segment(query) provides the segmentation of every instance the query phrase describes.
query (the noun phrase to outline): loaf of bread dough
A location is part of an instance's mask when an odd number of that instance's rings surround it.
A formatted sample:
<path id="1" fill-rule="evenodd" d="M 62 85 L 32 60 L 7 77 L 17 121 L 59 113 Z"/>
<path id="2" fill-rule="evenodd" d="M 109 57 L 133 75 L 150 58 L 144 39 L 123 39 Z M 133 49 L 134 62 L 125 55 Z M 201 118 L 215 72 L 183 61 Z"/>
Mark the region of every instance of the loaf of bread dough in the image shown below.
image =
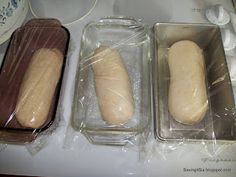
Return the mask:
<path id="1" fill-rule="evenodd" d="M 22 126 L 27 127 L 34 128 L 38 128 L 44 124 L 47 119 L 52 100 L 57 84 L 59 80 L 62 66 L 63 62 L 63 56 L 61 52 L 57 49 L 51 49 L 41 48 L 34 53 L 26 72 L 22 81 L 17 101 L 16 108 L 16 117 L 18 121 Z"/>
<path id="2" fill-rule="evenodd" d="M 116 125 L 125 124 L 130 118 L 131 120 L 134 110 L 134 104 L 132 90 L 128 74 L 126 69 L 123 63 L 120 55 L 116 49 L 112 49 L 104 46 L 102 46 L 96 49 L 92 61 L 92 66 L 94 74 L 95 81 L 96 87 L 96 93 L 101 113 L 103 118 L 108 124 Z"/>
<path id="3" fill-rule="evenodd" d="M 191 41 L 185 40 L 174 43 L 170 48 L 168 54 L 168 60 L 170 75 L 170 81 L 168 99 L 168 103 L 169 111 L 173 118 L 177 121 L 184 124 L 192 125 L 197 123 L 201 121 L 205 115 L 208 108 L 208 102 L 205 82 L 205 78 L 204 59 L 202 52 L 198 45 Z"/>

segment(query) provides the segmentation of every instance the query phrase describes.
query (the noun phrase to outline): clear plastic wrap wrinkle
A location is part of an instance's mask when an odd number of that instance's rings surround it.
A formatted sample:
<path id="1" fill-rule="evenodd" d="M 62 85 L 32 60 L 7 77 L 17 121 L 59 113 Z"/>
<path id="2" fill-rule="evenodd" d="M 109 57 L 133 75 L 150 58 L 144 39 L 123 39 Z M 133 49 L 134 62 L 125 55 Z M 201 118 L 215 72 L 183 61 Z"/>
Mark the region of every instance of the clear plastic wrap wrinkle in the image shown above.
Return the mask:
<path id="1" fill-rule="evenodd" d="M 132 19 L 120 18 L 106 18 L 99 21 L 100 22 L 89 23 L 84 29 L 81 43 L 80 60 L 76 75 L 75 93 L 74 97 L 72 113 L 72 125 L 74 129 L 82 132 L 92 143 L 99 144 L 124 145 L 137 135 L 143 132 L 150 120 L 150 92 L 148 71 L 150 58 L 150 41 L 147 26 Z"/>
<path id="2" fill-rule="evenodd" d="M 101 46 L 95 50 L 94 56 L 92 60 L 92 64 L 91 65 L 93 70 L 96 94 L 97 95 L 99 107 L 103 120 L 107 123 L 111 125 L 121 125 L 127 123 L 132 116 L 134 111 L 133 95 L 129 77 L 126 69 L 119 54 L 115 49 L 111 49 L 105 46 Z"/>
<path id="3" fill-rule="evenodd" d="M 57 127 L 60 120 L 60 93 L 64 69 L 66 61 L 66 56 L 69 38 L 69 34 L 68 30 L 61 26 L 60 21 L 53 19 L 32 19 L 23 26 L 19 28 L 13 33 L 2 64 L 1 66 L 0 81 L 0 112 L 1 116 L 0 121 L 0 141 L 9 143 L 23 144 L 37 142 L 39 148 L 44 144 L 39 145 L 42 141 L 38 139 L 47 139 Z M 38 138 L 41 134 L 45 138 Z M 36 145 L 34 143 L 36 152 Z"/>

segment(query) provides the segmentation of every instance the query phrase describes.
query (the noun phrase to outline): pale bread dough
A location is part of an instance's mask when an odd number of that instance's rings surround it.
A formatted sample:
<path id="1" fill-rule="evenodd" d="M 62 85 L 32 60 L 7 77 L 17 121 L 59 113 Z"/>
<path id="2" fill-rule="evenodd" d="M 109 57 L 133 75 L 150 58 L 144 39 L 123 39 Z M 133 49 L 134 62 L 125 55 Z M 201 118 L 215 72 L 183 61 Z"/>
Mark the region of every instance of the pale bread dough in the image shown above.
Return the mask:
<path id="1" fill-rule="evenodd" d="M 18 121 L 22 126 L 27 127 L 34 128 L 38 128 L 44 124 L 47 118 L 51 104 L 52 99 L 58 82 L 60 77 L 61 70 L 63 62 L 63 56 L 61 52 L 57 49 L 49 49 L 43 48 L 36 51 L 33 56 L 30 63 L 28 68 L 25 74 L 21 85 L 16 107 L 16 117 Z"/>
<path id="2" fill-rule="evenodd" d="M 183 40 L 175 43 L 170 47 L 168 54 L 168 61 L 170 73 L 170 81 L 168 99 L 168 103 L 169 111 L 175 120 L 181 123 L 186 124 L 192 125 L 197 123 L 201 121 L 205 115 L 208 108 L 208 102 L 205 81 L 204 59 L 202 51 L 196 43 L 187 40 Z"/>
<path id="3" fill-rule="evenodd" d="M 96 88 L 96 93 L 101 113 L 104 120 L 108 123 L 113 125 L 117 125 L 126 123 L 130 119 L 131 119 L 134 112 L 134 104 L 132 90 L 128 74 L 126 68 L 123 63 L 120 55 L 116 49 L 112 49 L 104 46 L 102 46 L 96 49 L 92 61 L 92 66 L 94 73 Z"/>

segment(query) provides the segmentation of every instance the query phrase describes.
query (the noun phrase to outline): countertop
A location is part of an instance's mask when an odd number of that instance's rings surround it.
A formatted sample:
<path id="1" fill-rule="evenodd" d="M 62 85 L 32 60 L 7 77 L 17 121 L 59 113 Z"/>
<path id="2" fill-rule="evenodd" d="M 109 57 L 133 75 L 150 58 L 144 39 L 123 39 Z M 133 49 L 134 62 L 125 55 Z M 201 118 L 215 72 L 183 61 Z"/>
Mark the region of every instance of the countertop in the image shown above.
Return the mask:
<path id="1" fill-rule="evenodd" d="M 235 145 L 233 150 L 233 146 L 227 147 L 216 144 L 212 144 L 207 147 L 214 149 L 218 156 L 211 157 L 206 148 L 206 146 L 194 144 L 189 145 L 181 144 L 175 144 L 159 145 L 153 140 L 149 142 L 144 149 L 131 145 L 127 147 L 118 147 L 91 145 L 83 135 L 78 133 L 71 146 L 62 147 L 65 145 L 64 140 L 66 136 L 67 129 L 70 117 L 73 92 L 73 87 L 76 68 L 79 59 L 80 41 L 83 29 L 86 24 L 91 21 L 95 21 L 103 17 L 115 15 L 127 15 L 137 17 L 143 17 L 143 22 L 151 26 L 156 22 L 184 22 L 207 23 L 204 14 L 205 7 L 220 3 L 229 11 L 234 11 L 231 0 L 204 0 L 200 1 L 194 0 L 178 0 L 180 1 L 168 0 L 164 1 L 158 0 L 141 1 L 129 0 L 130 5 L 123 6 L 125 1 L 103 0 L 99 0 L 91 14 L 86 17 L 82 20 L 66 26 L 70 30 L 71 38 L 68 56 L 69 61 L 66 67 L 66 72 L 63 83 L 62 108 L 62 117 L 64 120 L 56 132 L 50 137 L 50 141 L 35 155 L 31 155 L 25 146 L 17 145 L 3 145 L 0 154 L 0 174 L 16 174 L 21 175 L 66 177 L 67 176 L 84 176 L 102 176 L 144 176 L 148 177 L 155 176 L 215 176 L 229 176 L 233 177 L 236 173 L 236 156 Z M 170 146 L 168 152 L 162 152 L 165 150 L 164 146 Z M 0 46 L 0 53 L 2 51 L 6 44 Z"/>

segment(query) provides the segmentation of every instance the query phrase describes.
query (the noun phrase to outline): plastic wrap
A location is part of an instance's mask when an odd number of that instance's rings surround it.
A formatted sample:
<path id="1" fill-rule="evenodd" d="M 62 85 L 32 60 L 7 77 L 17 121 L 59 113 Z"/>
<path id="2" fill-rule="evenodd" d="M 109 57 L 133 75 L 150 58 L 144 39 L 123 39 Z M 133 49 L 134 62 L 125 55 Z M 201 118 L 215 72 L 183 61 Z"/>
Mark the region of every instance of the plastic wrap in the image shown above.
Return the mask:
<path id="1" fill-rule="evenodd" d="M 123 145 L 136 142 L 138 135 L 142 134 L 151 121 L 150 102 L 149 64 L 150 60 L 150 45 L 149 32 L 148 27 L 135 20 L 126 18 L 103 18 L 99 22 L 89 23 L 84 29 L 82 37 L 79 63 L 76 76 L 74 96 L 71 121 L 71 124 L 74 130 L 68 130 L 68 135 L 72 134 L 76 135 L 76 132 L 81 132 L 87 137 L 89 141 L 96 144 Z"/>
<path id="2" fill-rule="evenodd" d="M 24 26 L 17 29 L 12 36 L 1 67 L 0 80 L 0 112 L 1 116 L 0 121 L 0 140 L 3 142 L 21 144 L 26 144 L 36 142 L 34 145 L 39 144 L 57 128 L 60 121 L 60 110 L 61 104 L 59 100 L 62 80 L 66 60 L 66 56 L 69 39 L 69 32 L 63 27 L 61 25 L 59 21 L 52 19 L 33 19 L 26 23 Z M 36 147 L 39 149 L 44 146 L 42 144 Z M 35 152 L 38 150 L 29 148 L 30 149 Z"/>
<path id="3" fill-rule="evenodd" d="M 234 56 L 228 55 L 227 58 L 227 62 L 230 75 L 232 86 L 235 87 L 236 85 L 236 57 Z"/>
<path id="4" fill-rule="evenodd" d="M 81 131 L 92 144 L 118 145 L 133 144 L 139 148 L 140 160 L 157 153 L 165 159 L 165 154 L 182 148 L 187 149 L 193 145 L 197 147 L 198 151 L 213 156 L 218 154 L 234 144 L 236 139 L 235 110 L 234 98 L 220 31 L 217 26 L 208 24 L 181 24 L 159 23 L 154 26 L 153 32 L 140 22 L 124 18 L 105 18 L 96 23 L 89 23 L 84 29 L 81 43 L 80 58 L 76 76 L 71 122 L 67 130 L 66 145 L 77 140 Z M 192 47 L 178 51 L 171 56 L 176 56 L 176 60 L 185 52 L 186 63 L 181 63 L 180 59 L 171 66 L 182 68 L 177 72 L 190 72 L 182 74 L 186 80 L 170 75 L 170 63 L 168 62 L 170 47 L 181 41 L 189 41 Z M 171 106 L 180 107 L 174 111 L 184 111 L 188 107 L 188 112 L 184 122 L 178 121 L 170 111 L 170 101 L 178 97 L 177 102 Z M 115 106 L 118 116 L 131 113 L 130 117 L 123 122 L 111 121 L 117 116 L 109 112 L 104 113 L 104 107 L 111 111 Z M 172 91 L 175 95 L 169 100 L 171 78 L 173 82 L 179 81 L 184 87 L 179 86 L 180 91 Z M 202 111 L 195 109 L 193 114 L 198 116 L 193 116 L 189 110 L 195 103 Z M 114 96 L 124 101 L 120 107 L 120 102 L 113 102 Z M 188 101 L 189 98 L 193 103 L 181 104 L 178 101 Z M 120 67 L 123 67 L 124 74 L 120 74 Z M 190 94 L 188 98 L 182 99 L 186 94 Z M 152 67 L 148 67 L 151 58 Z M 188 63 L 190 59 L 197 62 Z M 123 86 L 118 85 L 122 80 Z M 128 113 L 124 112 L 124 107 Z M 104 99 L 102 103 L 100 99 Z"/>
<path id="5" fill-rule="evenodd" d="M 220 29 L 216 26 L 208 24 L 181 24 L 157 23 L 154 27 L 154 39 L 155 55 L 152 62 L 153 70 L 152 76 L 154 104 L 153 103 L 154 119 L 154 136 L 158 142 L 154 142 L 150 139 L 149 144 L 145 147 L 156 146 L 155 151 L 165 156 L 165 153 L 174 150 L 184 146 L 188 147 L 194 144 L 199 147 L 198 151 L 206 151 L 208 155 L 213 156 L 215 155 L 227 146 L 235 143 L 236 137 L 235 110 L 235 105 L 232 87 L 221 37 Z M 170 64 L 170 55 L 170 49 L 180 41 L 188 41 L 194 42 L 195 48 L 198 48 L 194 53 L 189 45 L 185 45 L 186 49 L 179 49 L 174 52 L 176 62 Z M 177 113 L 169 110 L 174 106 L 179 107 L 176 111 L 180 111 L 182 115 L 188 115 L 189 120 L 181 123 L 176 117 Z M 200 115 L 199 119 L 193 121 L 193 117 L 203 110 L 204 105 L 208 105 L 205 113 Z M 206 98 L 199 100 L 202 95 L 201 91 L 205 89 L 206 94 Z M 189 59 L 199 61 L 191 66 Z M 191 108 L 197 105 L 200 107 L 198 111 Z M 174 102 L 174 99 L 180 99 L 173 105 L 170 101 Z M 193 110 L 193 114 L 188 114 L 189 108 Z M 183 57 L 187 58 L 183 64 Z M 172 89 L 178 89 L 174 93 Z M 204 86 L 195 85 L 200 83 Z M 179 103 L 184 100 L 186 103 Z M 181 74 L 176 72 L 185 72 Z M 170 98 L 174 94 L 174 98 Z M 173 87 L 170 90 L 170 85 Z M 203 63 L 200 61 L 203 59 Z M 172 75 L 177 73 L 178 75 Z"/>

